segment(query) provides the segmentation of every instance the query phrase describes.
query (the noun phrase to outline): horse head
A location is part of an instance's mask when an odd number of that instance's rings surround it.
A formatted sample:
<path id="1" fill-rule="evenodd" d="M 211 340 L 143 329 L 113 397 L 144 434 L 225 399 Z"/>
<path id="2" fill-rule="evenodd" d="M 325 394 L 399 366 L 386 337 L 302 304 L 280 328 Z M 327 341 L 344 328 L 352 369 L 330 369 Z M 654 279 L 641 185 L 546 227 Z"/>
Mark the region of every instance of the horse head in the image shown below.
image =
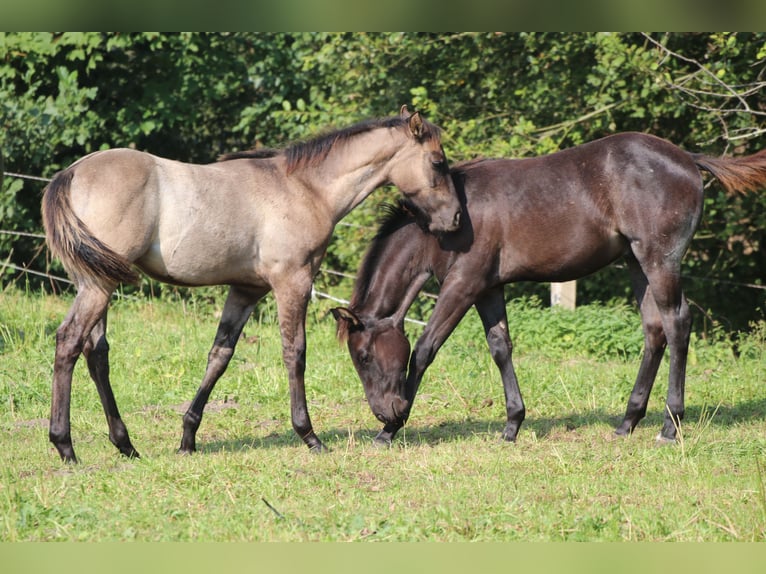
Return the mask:
<path id="1" fill-rule="evenodd" d="M 457 230 L 460 226 L 461 215 L 462 211 L 449 170 L 449 166 L 442 146 L 439 128 L 425 120 L 419 112 L 409 113 L 405 104 L 401 110 L 400 116 L 404 121 L 406 138 L 397 152 L 389 174 L 389 179 L 416 208 L 425 216 L 428 229 L 435 233 L 443 233 Z"/>
<path id="2" fill-rule="evenodd" d="M 362 317 L 347 308 L 336 308 L 330 310 L 338 323 L 338 336 L 341 340 L 345 339 L 355 368 L 362 382 L 369 406 L 376 418 L 385 424 L 395 424 L 400 427 L 409 412 L 409 403 L 405 393 L 408 360 L 410 353 L 410 344 L 401 325 L 401 321 L 391 317 L 378 320 Z"/>

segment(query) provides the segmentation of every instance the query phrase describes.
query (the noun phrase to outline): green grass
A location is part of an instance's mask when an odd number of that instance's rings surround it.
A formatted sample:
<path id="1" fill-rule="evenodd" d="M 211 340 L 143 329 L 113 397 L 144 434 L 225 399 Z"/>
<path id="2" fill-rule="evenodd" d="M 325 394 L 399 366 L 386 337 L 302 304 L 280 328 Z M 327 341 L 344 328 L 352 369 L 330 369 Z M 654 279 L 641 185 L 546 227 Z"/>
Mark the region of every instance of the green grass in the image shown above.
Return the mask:
<path id="1" fill-rule="evenodd" d="M 63 465 L 46 437 L 55 331 L 71 300 L 10 291 L 0 294 L 0 541 L 499 541 L 763 541 L 766 536 L 766 330 L 762 324 L 740 343 L 740 357 L 735 357 L 728 344 L 694 340 L 687 382 L 687 412 L 679 445 L 656 447 L 666 389 L 667 364 L 663 365 L 645 419 L 631 438 L 616 438 L 611 431 L 622 415 L 638 366 L 641 338 L 636 312 L 624 307 L 584 307 L 573 313 L 555 312 L 522 302 L 509 305 L 517 371 L 529 413 L 515 445 L 498 440 L 504 424 L 503 390 L 472 311 L 441 351 L 424 380 L 409 423 L 391 449 L 375 449 L 370 442 L 380 427 L 370 412 L 347 353 L 334 339 L 334 323 L 322 302 L 311 304 L 308 331 L 307 395 L 314 428 L 332 452 L 313 456 L 293 433 L 289 418 L 288 392 L 271 300 L 251 321 L 228 370 L 216 388 L 198 434 L 199 454 L 188 457 L 175 455 L 181 436 L 181 414 L 201 379 L 221 303 L 118 299 L 109 315 L 113 388 L 141 460 L 125 460 L 108 441 L 106 425 L 96 392 L 83 364 L 77 364 L 73 388 L 72 433 L 80 465 Z"/>

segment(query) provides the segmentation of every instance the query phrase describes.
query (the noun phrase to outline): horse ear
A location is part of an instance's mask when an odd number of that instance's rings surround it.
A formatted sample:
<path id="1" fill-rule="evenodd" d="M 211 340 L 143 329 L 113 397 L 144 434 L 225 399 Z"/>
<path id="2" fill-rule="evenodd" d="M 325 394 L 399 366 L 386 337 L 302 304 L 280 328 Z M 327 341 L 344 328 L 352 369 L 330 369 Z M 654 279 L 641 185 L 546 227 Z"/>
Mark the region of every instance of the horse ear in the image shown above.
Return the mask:
<path id="1" fill-rule="evenodd" d="M 402 104 L 400 111 L 400 116 L 406 119 L 410 118 L 410 114 L 408 108 L 406 104 Z"/>
<path id="2" fill-rule="evenodd" d="M 410 130 L 412 134 L 415 138 L 420 139 L 423 134 L 424 128 L 422 119 L 419 112 L 416 111 L 409 117 L 408 122 Z"/>
<path id="3" fill-rule="evenodd" d="M 333 308 L 330 310 L 334 318 L 339 322 L 343 320 L 348 322 L 350 327 L 357 327 L 361 325 L 360 320 L 351 310 L 341 307 Z"/>

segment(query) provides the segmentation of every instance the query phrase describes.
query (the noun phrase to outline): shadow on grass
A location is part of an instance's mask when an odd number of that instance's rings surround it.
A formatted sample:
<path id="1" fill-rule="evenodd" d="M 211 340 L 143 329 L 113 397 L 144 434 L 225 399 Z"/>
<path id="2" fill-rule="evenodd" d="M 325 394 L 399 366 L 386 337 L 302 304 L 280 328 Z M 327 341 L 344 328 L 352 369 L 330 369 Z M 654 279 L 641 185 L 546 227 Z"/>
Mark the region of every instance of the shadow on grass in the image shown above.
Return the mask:
<path id="1" fill-rule="evenodd" d="M 398 434 L 393 444 L 402 443 L 404 435 L 408 443 L 432 445 L 445 442 L 460 441 L 484 435 L 490 440 L 499 437 L 504 425 L 504 420 L 492 418 L 470 418 L 423 425 L 418 424 L 417 414 L 413 414 L 410 425 Z M 521 428 L 519 435 L 534 432 L 538 439 L 544 439 L 560 429 L 570 431 L 588 426 L 601 425 L 614 428 L 621 422 L 622 413 L 607 412 L 602 409 L 595 409 L 584 412 L 551 417 L 528 417 Z M 684 423 L 688 426 L 711 417 L 710 426 L 725 428 L 750 421 L 766 421 L 766 398 L 730 405 L 711 406 L 688 405 L 686 411 Z M 270 432 L 267 436 L 205 442 L 200 436 L 199 447 L 201 452 L 242 451 L 263 448 L 280 448 L 302 446 L 301 441 L 292 430 Z M 371 425 L 370 428 L 351 431 L 347 428 L 316 429 L 320 438 L 329 446 L 337 449 L 339 443 L 371 444 L 379 429 Z M 658 433 L 663 423 L 663 413 L 656 410 L 649 413 L 640 423 L 640 428 L 656 428 Z"/>

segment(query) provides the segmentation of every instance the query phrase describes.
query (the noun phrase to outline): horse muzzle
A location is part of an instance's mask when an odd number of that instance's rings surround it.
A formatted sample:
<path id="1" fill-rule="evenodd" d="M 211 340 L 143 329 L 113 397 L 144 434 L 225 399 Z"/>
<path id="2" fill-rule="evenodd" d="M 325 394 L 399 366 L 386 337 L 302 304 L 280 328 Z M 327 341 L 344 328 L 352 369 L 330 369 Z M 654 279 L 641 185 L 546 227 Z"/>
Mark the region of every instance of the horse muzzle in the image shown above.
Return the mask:
<path id="1" fill-rule="evenodd" d="M 373 409 L 373 413 L 379 421 L 385 424 L 393 424 L 401 427 L 407 419 L 409 414 L 410 403 L 404 399 L 397 396 L 390 400 L 381 401 L 377 408 Z"/>
<path id="2" fill-rule="evenodd" d="M 461 227 L 462 210 L 458 209 L 451 217 L 432 219 L 428 227 L 430 232 L 435 233 L 447 233 L 456 231 Z"/>

